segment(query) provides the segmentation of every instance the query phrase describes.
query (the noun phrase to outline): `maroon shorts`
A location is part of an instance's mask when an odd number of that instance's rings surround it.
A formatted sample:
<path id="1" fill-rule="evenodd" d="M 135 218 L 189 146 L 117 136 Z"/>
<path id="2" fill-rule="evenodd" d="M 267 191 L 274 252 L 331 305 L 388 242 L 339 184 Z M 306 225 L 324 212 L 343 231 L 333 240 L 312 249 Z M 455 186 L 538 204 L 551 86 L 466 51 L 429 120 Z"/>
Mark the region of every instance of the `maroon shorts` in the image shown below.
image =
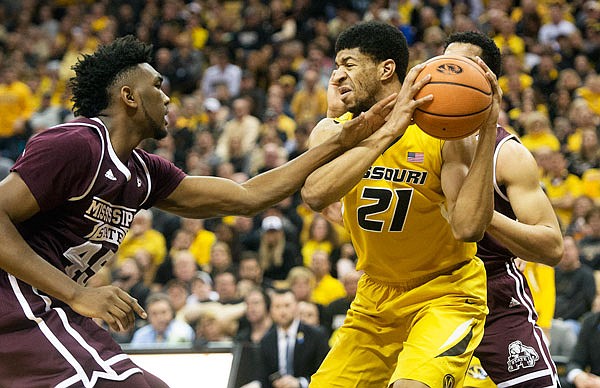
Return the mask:
<path id="1" fill-rule="evenodd" d="M 35 289 L 0 270 L 0 386 L 4 388 L 41 387 L 93 387 L 99 379 L 122 381 L 134 374 L 142 372 L 121 349 L 108 332 L 99 326 L 92 320 L 75 313 L 67 306 L 40 294 Z"/>
<path id="2" fill-rule="evenodd" d="M 500 387 L 521 387 L 525 388 L 560 387 L 555 365 L 551 358 L 550 353 L 541 328 L 536 324 L 537 316 L 533 305 L 533 301 L 529 288 L 523 275 L 512 264 L 507 267 L 506 272 L 488 278 L 488 300 L 489 314 L 486 320 L 483 340 L 475 352 L 485 370 L 492 380 Z"/>

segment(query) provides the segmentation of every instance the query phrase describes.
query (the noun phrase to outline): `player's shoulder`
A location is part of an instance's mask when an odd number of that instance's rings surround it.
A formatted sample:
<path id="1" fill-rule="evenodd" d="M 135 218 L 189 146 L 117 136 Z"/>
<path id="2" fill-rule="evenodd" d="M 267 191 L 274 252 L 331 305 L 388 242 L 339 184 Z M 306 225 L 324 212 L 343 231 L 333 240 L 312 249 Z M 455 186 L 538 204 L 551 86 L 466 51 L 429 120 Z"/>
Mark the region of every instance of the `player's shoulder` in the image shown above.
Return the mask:
<path id="1" fill-rule="evenodd" d="M 342 127 L 342 123 L 332 118 L 323 118 L 317 123 L 311 132 L 309 138 L 309 147 L 313 147 L 320 144 L 324 142 L 335 135 L 340 132 Z"/>
<path id="2" fill-rule="evenodd" d="M 88 119 L 79 119 L 49 128 L 31 137 L 25 148 L 25 155 L 30 152 L 55 155 L 65 159 L 79 159 L 97 156 L 102 152 L 102 127 L 97 123 Z"/>
<path id="3" fill-rule="evenodd" d="M 73 144 L 75 146 L 82 146 L 96 143 L 101 138 L 103 129 L 100 124 L 92 120 L 84 118 L 76 119 L 76 120 L 60 124 L 45 130 L 32 137 L 32 140 L 39 141 L 58 143 L 65 145 Z"/>
<path id="4" fill-rule="evenodd" d="M 163 157 L 156 154 L 151 153 L 139 147 L 134 149 L 133 153 L 138 159 L 142 160 L 144 164 L 151 166 L 157 165 L 172 164 L 171 162 Z"/>
<path id="5" fill-rule="evenodd" d="M 350 112 L 347 112 L 338 117 L 332 118 L 327 117 L 320 120 L 313 129 L 312 133 L 323 131 L 329 131 L 341 128 L 344 123 L 353 119 L 354 115 Z"/>
<path id="6" fill-rule="evenodd" d="M 518 135 L 509 131 L 502 127 L 503 126 L 497 125 L 497 137 L 496 142 L 498 150 L 499 157 L 503 155 L 514 159 L 519 160 L 518 156 L 532 156 L 530 151 L 522 144 L 520 139 Z"/>
<path id="7" fill-rule="evenodd" d="M 522 144 L 516 136 L 511 135 L 506 137 L 498 145 L 496 164 L 495 166 L 496 172 L 496 180 L 501 184 L 509 184 L 512 182 L 522 182 L 525 180 L 532 182 L 537 182 L 539 177 L 539 169 L 534 157 L 530 151 Z"/>

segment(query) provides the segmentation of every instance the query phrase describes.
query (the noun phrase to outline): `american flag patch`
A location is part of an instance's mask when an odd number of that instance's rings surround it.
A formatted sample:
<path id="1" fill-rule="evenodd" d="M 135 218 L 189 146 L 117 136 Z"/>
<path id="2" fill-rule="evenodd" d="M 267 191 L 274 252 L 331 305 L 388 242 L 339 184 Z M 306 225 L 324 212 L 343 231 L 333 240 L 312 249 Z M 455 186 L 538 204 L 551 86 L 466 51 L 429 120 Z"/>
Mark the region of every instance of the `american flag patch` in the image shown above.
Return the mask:
<path id="1" fill-rule="evenodd" d="M 408 162 L 417 163 L 423 163 L 424 161 L 424 153 L 422 152 L 408 152 L 407 156 L 407 160 Z"/>

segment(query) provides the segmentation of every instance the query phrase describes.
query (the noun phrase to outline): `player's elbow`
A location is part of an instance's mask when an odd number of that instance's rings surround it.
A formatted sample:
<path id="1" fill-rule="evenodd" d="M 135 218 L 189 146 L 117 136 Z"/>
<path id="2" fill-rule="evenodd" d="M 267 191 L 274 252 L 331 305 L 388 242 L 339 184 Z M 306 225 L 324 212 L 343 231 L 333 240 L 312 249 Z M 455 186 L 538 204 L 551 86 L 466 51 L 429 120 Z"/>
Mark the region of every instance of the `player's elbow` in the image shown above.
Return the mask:
<path id="1" fill-rule="evenodd" d="M 537 248 L 532 251 L 532 258 L 523 258 L 526 260 L 541 263 L 553 267 L 557 265 L 562 259 L 564 250 L 562 234 L 559 231 L 550 235 L 546 235 L 544 239 L 540 240 L 540 244 L 536 246 Z"/>
<path id="2" fill-rule="evenodd" d="M 471 224 L 461 228 L 453 228 L 453 234 L 456 240 L 467 242 L 476 242 L 480 241 L 483 237 L 485 232 L 485 228 L 480 228 L 473 224 Z"/>
<path id="3" fill-rule="evenodd" d="M 455 238 L 460 241 L 467 242 L 478 242 L 482 239 L 484 235 L 483 233 L 478 233 L 474 232 L 472 233 L 454 234 Z"/>
<path id="4" fill-rule="evenodd" d="M 318 193 L 306 186 L 301 189 L 301 195 L 303 200 L 307 205 L 312 210 L 316 212 L 320 212 L 329 205 L 324 201 L 322 196 Z"/>
<path id="5" fill-rule="evenodd" d="M 546 262 L 544 264 L 551 266 L 556 266 L 561 260 L 563 256 L 564 250 L 562 240 L 562 236 L 555 242 L 556 243 L 551 245 L 549 254 L 548 254 Z"/>

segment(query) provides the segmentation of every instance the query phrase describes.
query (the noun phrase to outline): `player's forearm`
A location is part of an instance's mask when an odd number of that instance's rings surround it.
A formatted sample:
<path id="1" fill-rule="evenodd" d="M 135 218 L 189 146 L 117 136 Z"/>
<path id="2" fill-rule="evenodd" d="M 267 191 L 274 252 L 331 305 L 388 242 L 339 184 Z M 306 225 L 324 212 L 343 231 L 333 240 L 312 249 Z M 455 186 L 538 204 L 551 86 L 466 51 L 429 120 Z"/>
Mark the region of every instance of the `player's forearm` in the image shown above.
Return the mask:
<path id="1" fill-rule="evenodd" d="M 310 208 L 316 211 L 321 211 L 326 207 L 337 201 L 355 186 L 362 178 L 365 172 L 394 139 L 393 134 L 382 131 L 378 131 L 373 135 L 366 139 L 357 146 L 347 151 L 342 155 L 311 173 L 304 184 L 301 192 L 303 200 L 307 203 Z"/>
<path id="2" fill-rule="evenodd" d="M 339 143 L 337 135 L 315 147 L 310 149 L 298 157 L 280 167 L 259 175 L 244 183 L 244 187 L 252 194 L 249 199 L 247 206 L 250 213 L 255 213 L 284 199 L 298 191 L 305 182 L 308 176 L 319 167 L 330 161 L 344 152 L 347 149 Z"/>
<path id="3" fill-rule="evenodd" d="M 509 218 L 498 212 L 494 212 L 492 221 L 488 227 L 487 232 L 500 242 L 518 257 L 524 260 L 541 263 L 551 266 L 556 265 L 560 260 L 562 256 L 562 237 L 559 231 L 547 225 L 528 225 Z"/>
<path id="4" fill-rule="evenodd" d="M 495 138 L 490 131 L 481 131 L 474 158 L 459 192 L 453 212 L 452 227 L 456 238 L 463 241 L 469 241 L 474 242 L 478 241 L 482 238 L 487 227 L 491 221 L 493 212 L 493 165 L 492 160 L 495 142 Z"/>
<path id="5" fill-rule="evenodd" d="M 73 299 L 81 287 L 64 273 L 36 254 L 23 239 L 6 213 L 0 213 L 0 227 L 3 231 L 0 235 L 0 246 L 2 246 L 0 253 L 0 267 L 10 274 L 53 297 L 57 298 L 67 303 Z"/>

